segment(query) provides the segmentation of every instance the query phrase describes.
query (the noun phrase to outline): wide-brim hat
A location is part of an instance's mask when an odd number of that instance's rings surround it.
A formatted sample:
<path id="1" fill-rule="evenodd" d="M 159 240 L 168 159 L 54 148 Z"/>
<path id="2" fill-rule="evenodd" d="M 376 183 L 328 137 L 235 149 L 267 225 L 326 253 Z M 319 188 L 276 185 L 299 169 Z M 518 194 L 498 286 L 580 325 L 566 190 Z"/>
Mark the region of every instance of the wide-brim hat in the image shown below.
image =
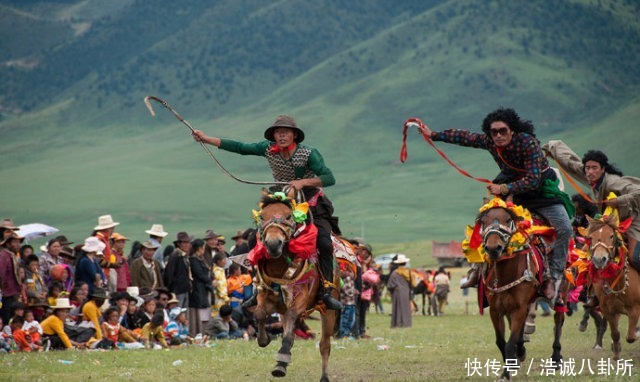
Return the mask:
<path id="1" fill-rule="evenodd" d="M 12 219 L 8 218 L 4 218 L 0 223 L 0 228 L 2 228 L 15 231 L 19 230 L 19 227 L 16 227 L 13 222 Z"/>
<path id="2" fill-rule="evenodd" d="M 130 239 L 121 234 L 116 232 L 115 232 L 111 235 L 110 239 L 114 241 L 127 240 L 129 240 Z"/>
<path id="3" fill-rule="evenodd" d="M 60 255 L 67 258 L 71 259 L 75 259 L 75 257 L 73 249 L 67 246 L 64 246 L 60 251 Z"/>
<path id="4" fill-rule="evenodd" d="M 46 299 L 42 298 L 39 298 L 34 301 L 35 302 L 29 303 L 29 307 L 32 308 L 38 307 L 45 308 L 49 308 L 50 306 Z"/>
<path id="5" fill-rule="evenodd" d="M 120 300 L 125 299 L 129 301 L 137 301 L 137 299 L 128 293 L 124 291 L 118 291 L 120 292 L 116 292 L 111 295 L 110 300 L 115 301 L 113 302 Z"/>
<path id="6" fill-rule="evenodd" d="M 144 303 L 144 299 L 140 296 L 140 289 L 136 286 L 130 286 L 126 288 L 126 293 L 136 300 L 136 306 L 139 307 Z"/>
<path id="7" fill-rule="evenodd" d="M 105 249 L 106 245 L 96 237 L 95 236 L 91 236 L 91 237 L 86 238 L 84 244 L 81 249 L 84 251 L 88 253 L 93 252 L 101 254 L 104 249 Z"/>
<path id="8" fill-rule="evenodd" d="M 225 236 L 221 235 L 219 235 L 217 236 L 218 242 L 218 244 L 226 244 L 226 241 Z"/>
<path id="9" fill-rule="evenodd" d="M 143 247 L 151 249 L 156 249 L 160 247 L 159 245 L 152 242 L 148 240 L 141 243 L 142 248 Z"/>
<path id="10" fill-rule="evenodd" d="M 177 246 L 179 242 L 190 242 L 194 239 L 186 232 L 179 232 L 177 235 L 176 240 L 173 242 L 174 246 Z"/>
<path id="11" fill-rule="evenodd" d="M 264 135 L 265 139 L 271 141 L 275 141 L 274 134 L 275 129 L 282 127 L 289 128 L 293 130 L 297 133 L 295 140 L 296 143 L 300 143 L 304 140 L 305 136 L 304 132 L 298 127 L 296 122 L 294 118 L 288 115 L 279 115 L 271 126 L 265 130 Z"/>
<path id="12" fill-rule="evenodd" d="M 218 236 L 215 232 L 214 230 L 206 230 L 203 239 L 206 240 L 217 238 Z"/>
<path id="13" fill-rule="evenodd" d="M 393 261 L 394 264 L 399 264 L 406 263 L 410 261 L 410 258 L 408 258 L 403 254 L 399 254 L 396 259 L 396 260 Z"/>
<path id="14" fill-rule="evenodd" d="M 17 234 L 16 231 L 13 231 L 11 235 L 1 242 L 0 241 L 0 245 L 4 245 L 7 242 L 13 239 L 19 239 L 21 242 L 24 241 L 24 237 Z"/>
<path id="15" fill-rule="evenodd" d="M 100 298 L 104 299 L 108 299 L 109 297 L 106 290 L 103 288 L 95 288 L 91 294 L 90 292 L 90 297 Z"/>
<path id="16" fill-rule="evenodd" d="M 236 235 L 235 235 L 232 237 L 231 238 L 232 240 L 236 240 L 240 238 L 243 238 L 244 231 L 242 230 L 237 230 Z"/>
<path id="17" fill-rule="evenodd" d="M 102 230 L 112 228 L 120 224 L 119 222 L 114 222 L 112 216 L 110 215 L 103 215 L 98 218 L 98 225 L 93 229 L 96 230 Z"/>
<path id="18" fill-rule="evenodd" d="M 168 234 L 168 232 L 164 231 L 164 229 L 162 224 L 153 224 L 151 228 L 150 229 L 145 231 L 147 234 L 158 237 L 166 237 Z"/>
<path id="19" fill-rule="evenodd" d="M 74 242 L 68 240 L 66 236 L 64 235 L 60 235 L 56 237 L 55 236 L 54 240 L 58 240 L 60 242 L 61 246 L 68 246 L 74 243 Z"/>
<path id="20" fill-rule="evenodd" d="M 167 301 L 167 305 L 173 303 L 177 303 L 181 302 L 177 299 L 177 296 L 173 293 L 171 293 L 171 299 Z"/>
<path id="21" fill-rule="evenodd" d="M 70 303 L 69 299 L 67 298 L 57 298 L 56 301 L 56 305 L 49 306 L 50 308 L 55 310 L 58 309 L 72 309 L 73 307 Z"/>

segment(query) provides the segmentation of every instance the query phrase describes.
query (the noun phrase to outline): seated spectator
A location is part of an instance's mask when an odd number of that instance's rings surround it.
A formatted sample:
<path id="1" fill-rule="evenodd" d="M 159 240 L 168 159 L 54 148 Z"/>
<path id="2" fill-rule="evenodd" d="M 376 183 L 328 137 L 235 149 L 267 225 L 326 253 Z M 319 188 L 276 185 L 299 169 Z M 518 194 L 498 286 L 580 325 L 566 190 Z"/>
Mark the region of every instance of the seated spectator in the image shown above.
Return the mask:
<path id="1" fill-rule="evenodd" d="M 59 282 L 53 281 L 55 282 L 52 282 L 48 290 L 46 298 L 47 298 L 47 303 L 51 306 L 55 305 L 56 300 L 60 297 L 60 293 L 63 291 L 63 287 L 61 283 Z"/>
<path id="2" fill-rule="evenodd" d="M 22 328 L 25 332 L 31 336 L 32 342 L 36 345 L 42 345 L 42 328 L 39 322 L 35 318 L 34 314 L 32 310 L 26 310 L 24 316 L 24 323 Z"/>
<path id="3" fill-rule="evenodd" d="M 211 338 L 222 339 L 233 339 L 243 337 L 248 340 L 248 335 L 240 330 L 237 323 L 232 318 L 232 314 L 233 310 L 230 305 L 226 304 L 220 307 L 219 313 L 208 322 L 205 328 L 205 334 Z"/>
<path id="4" fill-rule="evenodd" d="M 169 345 L 179 345 L 193 343 L 193 338 L 189 336 L 189 328 L 185 313 L 187 308 L 173 307 L 169 313 L 170 321 L 164 329 L 165 336 L 169 341 Z"/>
<path id="5" fill-rule="evenodd" d="M 74 285 L 71 267 L 67 264 L 57 264 L 52 266 L 50 270 L 50 278 L 52 282 L 59 282 L 62 286 L 64 292 L 70 293 Z"/>
<path id="6" fill-rule="evenodd" d="M 129 330 L 133 331 L 138 328 L 136 325 L 136 316 L 138 309 L 142 306 L 143 300 L 137 300 L 135 297 L 133 300 L 129 300 L 126 312 L 121 318 L 121 322 L 122 326 Z"/>
<path id="7" fill-rule="evenodd" d="M 11 327 L 13 339 L 17 347 L 20 351 L 27 352 L 36 351 L 41 349 L 41 347 L 33 343 L 32 337 L 25 331 L 22 328 L 24 324 L 24 318 L 21 316 L 14 316 L 11 321 Z"/>
<path id="8" fill-rule="evenodd" d="M 116 307 L 110 307 L 103 313 L 103 321 L 101 325 L 102 336 L 111 343 L 113 348 L 117 349 L 116 345 L 118 342 L 131 343 L 137 342 L 136 340 L 131 332 L 120 324 L 120 310 Z"/>
<path id="9" fill-rule="evenodd" d="M 67 298 L 61 298 L 56 301 L 56 305 L 49 307 L 53 310 L 53 314 L 46 318 L 41 324 L 43 332 L 43 341 L 48 341 L 50 349 L 59 350 L 71 349 L 75 346 L 76 347 L 84 346 L 84 344 L 76 342 L 70 339 L 64 330 L 64 324 L 72 307 Z"/>
<path id="10" fill-rule="evenodd" d="M 95 331 L 95 340 L 88 341 L 94 349 L 101 344 L 97 344 L 103 339 L 102 332 L 99 320 L 102 315 L 100 308 L 108 297 L 105 289 L 101 288 L 95 288 L 93 292 L 90 295 L 89 301 L 84 304 L 81 310 L 82 312 L 82 320 L 86 322 L 91 322 Z"/>
<path id="11" fill-rule="evenodd" d="M 163 348 L 167 348 L 169 347 L 165 339 L 162 326 L 164 321 L 164 314 L 160 309 L 154 313 L 150 322 L 146 323 L 142 329 L 142 333 L 140 338 L 146 348 L 151 349 L 157 346 L 161 346 Z"/>
<path id="12" fill-rule="evenodd" d="M 86 302 L 88 297 L 89 291 L 89 286 L 86 282 L 79 281 L 75 285 L 71 291 L 69 297 L 70 302 L 73 307 L 70 312 L 70 318 L 74 321 L 76 321 L 80 314 L 82 305 Z"/>
<path id="13" fill-rule="evenodd" d="M 155 298 L 151 297 L 147 297 L 142 305 L 138 310 L 134 318 L 135 328 L 139 328 L 142 329 L 146 324 L 150 322 L 153 316 L 156 311 L 157 304 Z"/>
<path id="14" fill-rule="evenodd" d="M 0 354 L 3 353 L 12 353 L 14 348 L 15 344 L 13 341 L 12 337 L 3 330 L 1 331 L 0 332 Z M 2 317 L 0 317 L 0 329 L 1 327 L 2 329 L 3 325 Z M 9 329 L 10 331 L 10 326 Z"/>

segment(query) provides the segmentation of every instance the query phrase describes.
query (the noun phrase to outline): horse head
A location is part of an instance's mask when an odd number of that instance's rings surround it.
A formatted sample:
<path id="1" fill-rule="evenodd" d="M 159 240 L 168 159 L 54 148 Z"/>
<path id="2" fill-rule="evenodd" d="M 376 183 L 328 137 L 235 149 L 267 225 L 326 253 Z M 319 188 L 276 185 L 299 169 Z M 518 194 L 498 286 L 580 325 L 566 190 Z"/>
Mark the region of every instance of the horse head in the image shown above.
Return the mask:
<path id="1" fill-rule="evenodd" d="M 517 230 L 517 226 L 516 221 L 518 218 L 513 212 L 506 208 L 497 206 L 488 209 L 482 212 L 477 219 L 481 226 L 480 234 L 481 233 L 484 250 L 489 256 L 491 261 L 496 261 L 505 253 L 512 236 Z"/>
<path id="2" fill-rule="evenodd" d="M 261 203 L 261 209 L 257 217 L 259 224 L 259 228 L 258 235 L 265 246 L 269 257 L 276 259 L 282 256 L 286 244 L 295 230 L 296 224 L 293 218 L 293 210 L 290 198 L 280 191 L 274 194 L 263 196 Z"/>
<path id="3" fill-rule="evenodd" d="M 616 248 L 622 245 L 622 239 L 618 232 L 619 220 L 617 214 L 607 215 L 597 219 L 586 216 L 589 223 L 587 230 L 587 236 L 590 240 L 590 246 L 589 246 L 591 261 L 596 269 L 601 270 L 605 268 L 610 262 L 615 261 L 616 252 Z"/>

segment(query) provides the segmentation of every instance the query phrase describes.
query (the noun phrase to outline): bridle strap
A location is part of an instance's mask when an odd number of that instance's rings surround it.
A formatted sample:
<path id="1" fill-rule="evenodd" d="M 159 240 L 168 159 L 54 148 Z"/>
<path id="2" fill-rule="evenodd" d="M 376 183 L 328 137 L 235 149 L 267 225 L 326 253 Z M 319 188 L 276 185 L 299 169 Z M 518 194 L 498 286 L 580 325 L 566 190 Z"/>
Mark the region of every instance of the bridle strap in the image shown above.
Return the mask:
<path id="1" fill-rule="evenodd" d="M 431 138 L 418 129 L 420 133 L 423 137 L 426 142 L 434 148 L 439 155 L 460 173 L 465 176 L 482 183 L 490 184 L 493 182 L 485 178 L 474 177 L 469 173 L 455 164 L 455 163 L 448 158 L 445 153 L 436 147 Z M 425 127 L 424 123 L 418 118 L 410 118 L 405 121 L 403 128 L 403 142 L 400 155 L 400 159 L 403 164 L 407 160 L 408 154 L 406 140 L 407 142 L 407 132 L 409 127 Z"/>

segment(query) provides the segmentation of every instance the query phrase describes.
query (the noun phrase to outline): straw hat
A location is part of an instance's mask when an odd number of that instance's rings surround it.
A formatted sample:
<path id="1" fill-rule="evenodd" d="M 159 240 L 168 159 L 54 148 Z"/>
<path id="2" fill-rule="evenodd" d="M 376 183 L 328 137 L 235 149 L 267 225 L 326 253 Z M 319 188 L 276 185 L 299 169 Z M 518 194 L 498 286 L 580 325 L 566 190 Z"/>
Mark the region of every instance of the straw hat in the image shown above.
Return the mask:
<path id="1" fill-rule="evenodd" d="M 52 306 L 49 306 L 50 308 L 55 310 L 58 309 L 72 309 L 73 307 L 70 303 L 69 299 L 67 298 L 59 298 L 57 299 L 56 300 L 56 305 Z"/>
<path id="2" fill-rule="evenodd" d="M 155 249 L 159 248 L 159 245 L 155 244 L 152 242 L 148 240 L 141 243 L 141 246 L 147 248 L 151 249 Z"/>
<path id="3" fill-rule="evenodd" d="M 173 293 L 171 293 L 171 298 L 168 302 L 167 300 L 167 305 L 173 303 L 177 303 L 181 302 L 177 299 L 177 296 Z"/>
<path id="4" fill-rule="evenodd" d="M 123 235 L 119 234 L 121 233 L 114 232 L 111 236 L 110 238 L 115 241 L 125 240 L 129 240 L 128 238 Z"/>
<path id="5" fill-rule="evenodd" d="M 105 248 L 106 247 L 104 243 L 100 241 L 97 237 L 92 236 L 85 239 L 84 245 L 81 249 L 86 252 L 89 253 L 93 252 L 102 254 L 101 253 Z"/>
<path id="6" fill-rule="evenodd" d="M 98 218 L 98 225 L 93 229 L 96 230 L 103 230 L 107 229 L 112 228 L 120 224 L 119 222 L 114 222 L 112 216 L 110 215 L 103 215 Z"/>
<path id="7" fill-rule="evenodd" d="M 211 230 L 206 230 L 205 235 L 203 238 L 203 240 L 215 239 L 219 236 L 214 232 L 216 231 L 209 229 Z"/>
<path id="8" fill-rule="evenodd" d="M 159 224 L 153 224 L 151 228 L 151 229 L 145 231 L 147 234 L 158 237 L 166 237 L 169 233 L 164 231 L 163 225 Z"/>

